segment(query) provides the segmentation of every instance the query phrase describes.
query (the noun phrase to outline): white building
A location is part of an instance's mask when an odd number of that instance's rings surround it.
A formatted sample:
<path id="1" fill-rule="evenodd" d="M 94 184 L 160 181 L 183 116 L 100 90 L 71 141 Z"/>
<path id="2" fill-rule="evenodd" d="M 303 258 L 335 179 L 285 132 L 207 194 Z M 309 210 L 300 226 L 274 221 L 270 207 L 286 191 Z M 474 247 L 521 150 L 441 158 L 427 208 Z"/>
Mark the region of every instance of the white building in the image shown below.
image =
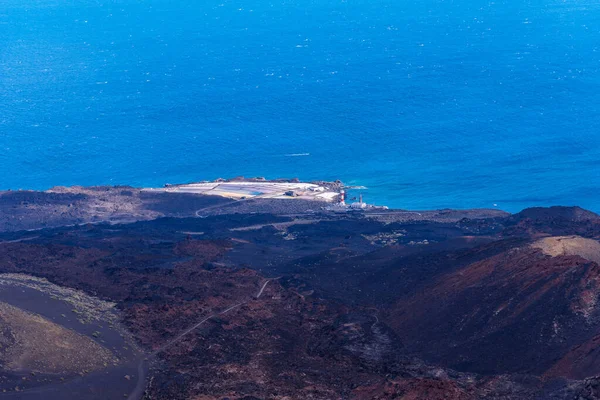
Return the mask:
<path id="1" fill-rule="evenodd" d="M 350 205 L 350 208 L 355 209 L 365 209 L 367 206 L 367 204 L 363 202 L 355 202 Z"/>

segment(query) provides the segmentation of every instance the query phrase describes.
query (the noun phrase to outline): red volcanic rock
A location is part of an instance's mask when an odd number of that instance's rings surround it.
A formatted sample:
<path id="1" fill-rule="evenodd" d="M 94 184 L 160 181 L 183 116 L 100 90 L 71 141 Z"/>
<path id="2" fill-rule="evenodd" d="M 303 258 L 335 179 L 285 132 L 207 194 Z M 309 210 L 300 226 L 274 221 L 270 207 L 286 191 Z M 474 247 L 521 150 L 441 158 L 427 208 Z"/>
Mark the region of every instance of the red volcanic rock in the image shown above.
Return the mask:
<path id="1" fill-rule="evenodd" d="M 599 373 L 600 315 L 596 302 L 600 293 L 600 267 L 595 263 L 597 246 L 590 239 L 600 235 L 599 219 L 579 208 L 529 209 L 515 216 L 486 219 L 461 219 L 384 223 L 352 214 L 341 216 L 311 214 L 311 218 L 324 218 L 320 222 L 287 226 L 284 231 L 267 225 L 279 221 L 294 222 L 290 218 L 253 214 L 184 219 L 170 218 L 125 225 L 94 225 L 5 234 L 0 245 L 0 272 L 21 272 L 45 277 L 56 283 L 80 289 L 116 302 L 129 329 L 147 352 L 158 349 L 210 315 L 206 322 L 189 332 L 155 357 L 148 375 L 147 398 L 172 400 L 341 399 L 365 400 L 412 399 L 598 399 L 600 383 L 596 377 L 573 382 L 562 377 L 581 379 Z M 273 277 L 259 299 L 254 298 L 268 276 Z M 263 225 L 262 229 L 231 229 Z M 114 195 L 129 197 L 129 189 Z M 201 207 L 186 203 L 190 212 Z M 166 205 L 179 210 L 179 202 Z"/>
<path id="2" fill-rule="evenodd" d="M 223 240 L 219 241 L 197 240 L 188 239 L 184 241 L 177 243 L 174 249 L 174 254 L 178 256 L 188 256 L 196 258 L 200 262 L 212 261 L 222 256 L 231 248 L 231 244 L 228 242 Z"/>
<path id="3" fill-rule="evenodd" d="M 596 335 L 582 344 L 578 344 L 572 348 L 544 373 L 546 377 L 556 377 L 567 376 L 576 379 L 583 379 L 591 376 L 600 374 L 600 335 Z"/>
<path id="4" fill-rule="evenodd" d="M 512 372 L 541 374 L 551 368 L 556 361 L 567 354 L 573 346 L 585 343 L 599 327 L 599 312 L 595 301 L 600 293 L 600 266 L 577 256 L 551 257 L 529 246 L 510 250 L 443 275 L 414 295 L 399 300 L 388 314 L 388 320 L 408 348 L 432 362 L 438 362 L 455 369 L 490 374 Z M 557 366 L 552 370 L 569 377 L 581 377 L 576 372 Z M 597 369 L 590 369 L 588 377 Z"/>
<path id="5" fill-rule="evenodd" d="M 414 378 L 410 379 L 396 379 L 391 381 L 387 381 L 381 384 L 364 387 L 360 387 L 352 391 L 351 399 L 356 400 L 390 400 L 394 399 L 409 400 L 473 400 L 477 399 L 472 388 L 466 389 L 461 387 L 455 382 L 447 380 L 437 380 L 429 378 Z"/>

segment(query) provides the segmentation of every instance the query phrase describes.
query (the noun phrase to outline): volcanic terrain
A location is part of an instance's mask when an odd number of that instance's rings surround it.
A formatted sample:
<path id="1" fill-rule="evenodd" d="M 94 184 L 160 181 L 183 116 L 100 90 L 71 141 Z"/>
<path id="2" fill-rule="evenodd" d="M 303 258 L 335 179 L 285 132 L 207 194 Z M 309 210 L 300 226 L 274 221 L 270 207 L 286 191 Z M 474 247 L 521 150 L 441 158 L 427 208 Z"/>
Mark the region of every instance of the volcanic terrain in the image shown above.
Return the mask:
<path id="1" fill-rule="evenodd" d="M 495 210 L 381 211 L 331 212 L 305 200 L 256 200 L 236 202 L 213 196 L 171 193 L 149 194 L 134 188 L 64 188 L 46 192 L 13 192 L 0 194 L 0 275 L 36 280 L 80 294 L 115 318 L 99 317 L 90 322 L 113 328 L 132 340 L 130 353 L 102 341 L 105 333 L 91 329 L 83 318 L 71 323 L 34 311 L 25 303 L 0 305 L 3 333 L 0 361 L 4 373 L 14 372 L 18 360 L 27 360 L 30 371 L 51 373 L 62 345 L 85 382 L 70 376 L 12 388 L 5 385 L 0 397 L 18 398 L 78 382 L 78 399 L 95 398 L 110 379 L 119 386 L 119 398 L 221 400 L 291 399 L 600 399 L 600 217 L 588 211 L 570 207 L 534 208 L 513 215 Z M 50 332 L 70 329 L 60 344 L 52 334 L 42 339 L 48 352 L 33 351 L 27 340 L 37 340 L 34 329 L 18 346 L 12 338 L 23 335 L 22 327 L 46 324 Z M 86 349 L 85 356 L 69 353 L 73 348 Z M 51 295 L 62 302 L 71 297 Z"/>

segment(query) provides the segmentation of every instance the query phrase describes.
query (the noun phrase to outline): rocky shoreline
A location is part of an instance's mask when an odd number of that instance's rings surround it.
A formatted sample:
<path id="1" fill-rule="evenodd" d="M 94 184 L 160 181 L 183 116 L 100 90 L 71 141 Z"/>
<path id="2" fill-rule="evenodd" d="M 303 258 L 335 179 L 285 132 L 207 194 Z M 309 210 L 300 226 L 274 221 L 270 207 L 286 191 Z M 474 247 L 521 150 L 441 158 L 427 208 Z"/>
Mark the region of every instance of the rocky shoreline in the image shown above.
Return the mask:
<path id="1" fill-rule="evenodd" d="M 72 187 L 55 187 L 47 191 L 28 191 L 24 190 L 0 192 L 0 231 L 15 231 L 93 223 L 128 223 L 166 217 L 175 217 L 180 218 L 213 215 L 223 215 L 239 213 L 259 213 L 283 215 L 318 213 L 326 213 L 323 202 L 311 199 L 297 198 L 292 202 L 282 198 L 258 198 L 235 200 L 219 196 L 211 196 L 195 193 L 164 191 L 156 191 L 126 186 L 102 186 L 90 187 L 74 186 Z M 427 219 L 456 220 L 463 218 L 484 218 L 507 214 L 498 210 L 462 210 L 416 211 L 375 209 L 371 216 L 382 220 L 393 221 L 423 220 Z M 258 178 L 235 178 L 230 180 L 220 179 L 213 182 L 245 182 L 302 183 L 296 179 L 280 179 L 269 181 Z M 340 182 L 315 181 L 310 183 L 340 193 L 345 186 Z M 169 185 L 174 188 L 180 185 Z"/>

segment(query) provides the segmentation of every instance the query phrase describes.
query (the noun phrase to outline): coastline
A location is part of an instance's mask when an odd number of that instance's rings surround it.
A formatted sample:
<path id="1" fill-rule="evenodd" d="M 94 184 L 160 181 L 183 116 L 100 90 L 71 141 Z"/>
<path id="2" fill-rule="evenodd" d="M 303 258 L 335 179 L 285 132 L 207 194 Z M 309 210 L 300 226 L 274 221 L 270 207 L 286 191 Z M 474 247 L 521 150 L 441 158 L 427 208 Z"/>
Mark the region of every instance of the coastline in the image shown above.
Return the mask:
<path id="1" fill-rule="evenodd" d="M 516 189 L 501 195 L 495 195 L 484 188 L 458 184 L 438 192 L 434 192 L 429 188 L 424 188 L 418 183 L 408 183 L 401 180 L 359 179 L 352 176 L 323 174 L 326 178 L 318 176 L 310 176 L 298 178 L 277 178 L 277 176 L 235 177 L 224 179 L 215 174 L 205 179 L 194 177 L 190 178 L 184 177 L 179 180 L 158 179 L 150 177 L 143 179 L 127 178 L 126 174 L 120 179 L 94 181 L 84 180 L 55 185 L 13 186 L 0 189 L 0 193 L 11 192 L 40 192 L 69 191 L 74 192 L 73 188 L 103 188 L 164 189 L 169 186 L 176 188 L 188 185 L 221 182 L 290 182 L 310 183 L 320 185 L 339 185 L 347 191 L 347 201 L 356 201 L 361 194 L 367 203 L 399 210 L 422 210 L 431 211 L 445 209 L 465 210 L 472 209 L 488 209 L 499 210 L 515 213 L 530 207 L 577 206 L 597 212 L 598 208 L 595 203 L 581 197 L 576 200 L 567 200 L 560 198 L 529 197 L 521 190 Z"/>
<path id="2" fill-rule="evenodd" d="M 235 178 L 174 185 L 166 185 L 162 188 L 136 188 L 128 186 L 54 187 L 46 191 L 0 191 L 0 231 L 33 230 L 87 224 L 117 224 L 152 220 L 160 218 L 194 218 L 215 215 L 254 214 L 269 214 L 294 218 L 307 218 L 317 214 L 324 218 L 335 219 L 348 218 L 353 219 L 368 218 L 389 222 L 404 222 L 430 220 L 459 222 L 462 218 L 479 219 L 502 217 L 511 214 L 497 209 L 468 209 L 412 210 L 393 208 L 357 201 L 358 197 L 350 190 L 346 195 L 347 202 L 341 202 L 342 194 L 348 187 L 339 181 L 322 181 L 302 182 L 297 179 L 285 179 L 267 180 L 263 178 Z"/>

